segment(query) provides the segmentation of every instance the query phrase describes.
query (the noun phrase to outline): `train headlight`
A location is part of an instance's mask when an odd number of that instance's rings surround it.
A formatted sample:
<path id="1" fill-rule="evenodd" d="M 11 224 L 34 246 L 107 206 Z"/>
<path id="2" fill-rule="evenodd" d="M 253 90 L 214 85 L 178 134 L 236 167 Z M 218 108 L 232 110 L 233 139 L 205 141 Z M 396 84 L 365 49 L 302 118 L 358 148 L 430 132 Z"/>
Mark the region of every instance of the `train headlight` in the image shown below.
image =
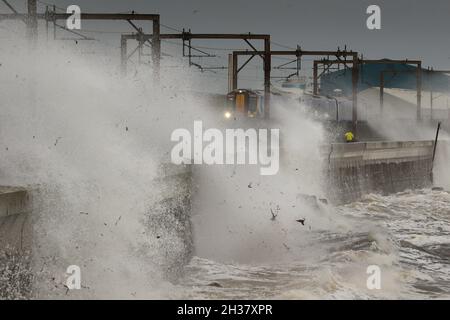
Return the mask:
<path id="1" fill-rule="evenodd" d="M 231 112 L 227 112 L 229 111 L 225 112 L 224 117 L 227 119 L 231 118 L 232 115 Z"/>

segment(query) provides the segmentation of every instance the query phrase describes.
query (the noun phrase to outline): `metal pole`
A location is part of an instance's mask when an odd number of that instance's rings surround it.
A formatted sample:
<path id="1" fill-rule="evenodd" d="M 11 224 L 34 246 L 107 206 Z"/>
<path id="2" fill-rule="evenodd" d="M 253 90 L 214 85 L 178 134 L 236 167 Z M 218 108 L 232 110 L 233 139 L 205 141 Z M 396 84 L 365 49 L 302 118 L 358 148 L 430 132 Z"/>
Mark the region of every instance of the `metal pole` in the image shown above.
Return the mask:
<path id="1" fill-rule="evenodd" d="M 153 64 L 155 80 L 159 83 L 160 75 L 160 64 L 161 52 L 160 31 L 160 20 L 158 15 L 157 19 L 153 19 L 153 23 L 152 52 Z"/>
<path id="2" fill-rule="evenodd" d="M 339 120 L 339 106 L 337 98 L 335 98 L 336 108 L 336 122 L 340 121 Z"/>
<path id="3" fill-rule="evenodd" d="M 417 65 L 417 76 L 416 74 L 417 80 L 417 120 L 421 120 L 422 119 L 421 108 L 421 103 L 422 83 L 422 73 L 421 62 L 418 62 Z"/>
<path id="4" fill-rule="evenodd" d="M 316 61 L 314 61 L 313 70 L 313 93 L 314 95 L 318 95 L 318 62 Z"/>
<path id="5" fill-rule="evenodd" d="M 30 41 L 33 45 L 35 45 L 37 36 L 37 0 L 28 0 L 27 3 L 28 12 L 27 25 L 27 36 Z"/>
<path id="6" fill-rule="evenodd" d="M 359 71 L 358 58 L 357 54 L 353 55 L 352 76 L 352 117 L 353 131 L 356 136 L 357 126 L 358 113 L 357 110 L 358 106 L 357 99 L 357 87 Z"/>
<path id="7" fill-rule="evenodd" d="M 122 76 L 126 76 L 127 70 L 127 40 L 125 36 L 123 34 L 121 37 L 121 74 Z"/>
<path id="8" fill-rule="evenodd" d="M 143 45 L 144 41 L 142 36 L 142 32 L 139 33 L 138 42 L 138 65 L 141 65 L 142 61 L 143 47 Z"/>
<path id="9" fill-rule="evenodd" d="M 188 56 L 189 66 L 192 66 L 192 52 L 191 39 L 189 39 L 188 42 Z"/>
<path id="10" fill-rule="evenodd" d="M 56 20 L 53 20 L 53 35 L 55 41 L 56 39 Z M 57 6 L 53 5 L 53 13 L 57 12 L 56 11 L 56 7 Z"/>
<path id="11" fill-rule="evenodd" d="M 440 121 L 438 124 L 438 125 L 435 138 L 434 143 L 433 150 L 432 163 L 434 163 L 435 156 L 437 144 L 439 134 L 441 123 Z"/>
<path id="12" fill-rule="evenodd" d="M 380 76 L 380 112 L 383 113 L 384 107 L 384 75 L 383 71 L 381 71 Z"/>
<path id="13" fill-rule="evenodd" d="M 433 92 L 431 86 L 430 88 L 430 117 L 432 121 L 433 119 Z"/>
<path id="14" fill-rule="evenodd" d="M 233 52 L 233 57 L 232 69 L 233 67 L 232 76 L 232 82 L 233 80 L 232 86 L 232 90 L 233 90 L 237 89 L 238 85 L 238 70 L 237 72 L 238 66 L 238 55 Z"/>
<path id="15" fill-rule="evenodd" d="M 234 81 L 233 74 L 234 76 L 233 69 L 234 71 L 233 62 L 233 56 L 232 54 L 228 54 L 228 92 L 231 92 L 233 89 L 233 79 Z"/>
<path id="16" fill-rule="evenodd" d="M 270 116 L 270 86 L 271 64 L 271 53 L 270 38 L 266 38 L 265 40 L 264 38 L 264 116 L 267 120 Z"/>

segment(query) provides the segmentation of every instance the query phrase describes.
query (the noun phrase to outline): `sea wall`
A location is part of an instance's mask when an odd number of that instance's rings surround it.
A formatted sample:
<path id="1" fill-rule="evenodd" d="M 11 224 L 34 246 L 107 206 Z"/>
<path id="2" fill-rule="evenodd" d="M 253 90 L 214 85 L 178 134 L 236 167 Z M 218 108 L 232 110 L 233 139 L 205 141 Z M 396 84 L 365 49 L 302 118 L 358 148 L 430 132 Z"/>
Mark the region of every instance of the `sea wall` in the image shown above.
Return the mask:
<path id="1" fill-rule="evenodd" d="M 32 242 L 32 228 L 30 216 L 30 210 L 28 194 L 25 189 L 21 188 L 5 186 L 0 186 L 0 299 L 10 299 L 27 298 L 31 296 L 32 290 L 31 254 Z"/>
<path id="2" fill-rule="evenodd" d="M 369 193 L 379 193 L 386 194 L 398 192 L 407 189 L 422 188 L 432 184 L 432 169 L 433 141 L 398 141 L 396 142 L 371 142 L 339 143 L 331 144 L 322 148 L 322 155 L 325 163 L 324 167 L 327 183 L 327 193 L 330 200 L 336 203 L 343 203 L 358 200 L 363 195 Z"/>

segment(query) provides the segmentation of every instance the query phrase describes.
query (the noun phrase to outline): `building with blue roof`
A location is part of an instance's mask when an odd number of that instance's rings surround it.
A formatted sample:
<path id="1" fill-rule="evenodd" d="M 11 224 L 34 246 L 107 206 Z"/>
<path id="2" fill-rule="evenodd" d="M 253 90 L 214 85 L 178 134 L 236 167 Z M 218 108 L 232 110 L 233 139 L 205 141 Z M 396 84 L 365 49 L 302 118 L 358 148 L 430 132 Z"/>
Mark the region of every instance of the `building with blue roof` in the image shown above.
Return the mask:
<path id="1" fill-rule="evenodd" d="M 361 63 L 359 68 L 358 93 L 372 87 L 380 87 L 380 82 L 382 71 L 384 75 L 384 88 L 389 88 L 411 90 L 416 90 L 417 86 L 417 66 L 412 64 L 396 63 Z M 352 92 L 352 72 L 351 67 L 323 74 L 320 78 L 320 95 L 332 95 L 335 89 L 341 89 L 344 96 L 351 96 Z M 447 73 L 433 72 L 427 69 L 422 68 L 422 91 L 446 92 L 450 92 L 450 77 Z"/>

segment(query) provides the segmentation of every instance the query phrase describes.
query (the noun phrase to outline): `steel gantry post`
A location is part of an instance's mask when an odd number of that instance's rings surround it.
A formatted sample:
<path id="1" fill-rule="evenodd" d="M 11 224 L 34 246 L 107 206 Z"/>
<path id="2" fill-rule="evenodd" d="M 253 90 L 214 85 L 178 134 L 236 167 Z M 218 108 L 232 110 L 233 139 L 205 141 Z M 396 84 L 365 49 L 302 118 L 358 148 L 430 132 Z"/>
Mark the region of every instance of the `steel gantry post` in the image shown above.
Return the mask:
<path id="1" fill-rule="evenodd" d="M 125 76 L 127 71 L 127 38 L 125 35 L 121 35 L 121 72 L 122 76 Z"/>
<path id="2" fill-rule="evenodd" d="M 155 72 L 155 76 L 158 81 L 159 81 L 160 73 L 160 64 L 161 52 L 160 31 L 160 19 L 159 14 L 153 21 L 153 26 L 152 47 L 152 55 L 153 65 Z"/>
<path id="3" fill-rule="evenodd" d="M 353 58 L 352 63 L 353 61 L 352 70 L 352 122 L 353 130 L 355 134 L 357 133 L 358 111 L 358 93 L 357 95 L 358 90 L 357 86 L 358 82 L 359 72 L 359 65 L 358 58 L 357 54 L 352 56 L 354 57 Z"/>
<path id="4" fill-rule="evenodd" d="M 270 38 L 264 40 L 264 116 L 267 120 L 270 116 L 270 87 L 271 65 L 271 53 Z"/>
<path id="5" fill-rule="evenodd" d="M 314 61 L 313 64 L 313 93 L 314 95 L 318 95 L 318 61 Z"/>
<path id="6" fill-rule="evenodd" d="M 420 60 L 417 64 L 417 72 L 416 76 L 417 88 L 417 120 L 422 120 L 421 97 L 422 99 L 422 70 L 421 63 Z"/>
<path id="7" fill-rule="evenodd" d="M 33 45 L 36 43 L 37 37 L 37 26 L 38 28 L 37 19 L 37 0 L 28 0 L 27 3 L 28 15 L 26 20 L 27 22 L 27 37 Z"/>

